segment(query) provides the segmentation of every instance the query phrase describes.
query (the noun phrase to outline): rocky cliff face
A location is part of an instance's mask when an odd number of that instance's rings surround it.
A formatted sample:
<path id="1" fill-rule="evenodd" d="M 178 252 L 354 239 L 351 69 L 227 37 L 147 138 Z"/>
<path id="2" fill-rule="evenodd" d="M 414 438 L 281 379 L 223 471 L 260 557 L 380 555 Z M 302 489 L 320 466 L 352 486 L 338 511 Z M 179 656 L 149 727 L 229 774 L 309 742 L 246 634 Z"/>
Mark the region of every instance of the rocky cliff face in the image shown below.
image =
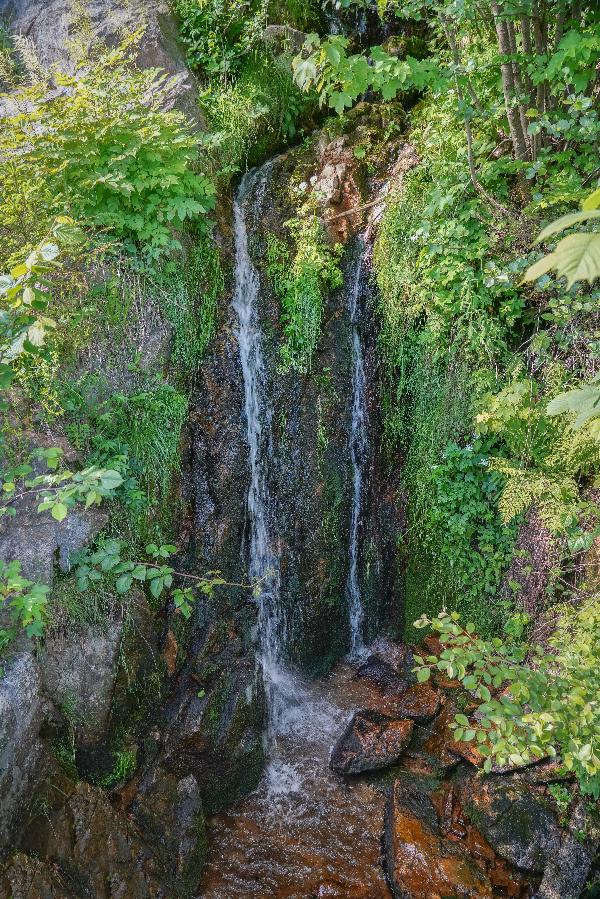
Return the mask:
<path id="1" fill-rule="evenodd" d="M 183 896 L 192 890 L 203 858 L 205 817 L 254 787 L 263 766 L 264 695 L 255 657 L 256 606 L 247 587 L 247 496 L 249 476 L 242 380 L 233 314 L 226 301 L 220 311 L 219 328 L 198 377 L 183 438 L 181 483 L 168 501 L 179 532 L 180 564 L 197 575 L 217 568 L 232 585 L 202 607 L 189 627 L 166 609 L 150 609 L 143 594 L 136 594 L 126 614 L 116 605 L 102 622 L 55 628 L 37 655 L 25 643 L 8 663 L 0 685 L 0 854 L 19 848 L 0 878 L 0 896 L 112 896 L 110 882 L 126 884 L 129 896 Z M 350 453 L 352 402 L 352 334 L 347 291 L 355 270 L 358 235 L 368 230 L 369 218 L 359 210 L 382 186 L 401 144 L 380 141 L 385 125 L 376 107 L 364 106 L 349 118 L 349 135 L 326 130 L 273 161 L 261 218 L 251 234 L 251 252 L 261 276 L 260 320 L 266 339 L 269 395 L 273 406 L 273 446 L 270 489 L 274 499 L 290 660 L 306 672 L 326 671 L 348 648 L 348 544 L 352 497 Z M 309 373 L 280 372 L 281 309 L 264 264 L 268 234 L 287 239 L 285 225 L 302 196 L 315 192 L 332 243 L 343 243 L 346 286 L 326 297 L 322 336 Z M 366 638 L 385 625 L 401 601 L 394 549 L 400 527 L 395 490 L 384 477 L 377 412 L 378 369 L 367 255 L 360 286 L 369 444 L 362 509 L 358 577 L 366 609 Z M 195 84 L 174 41 L 175 30 L 164 3 L 94 1 L 86 6 L 92 34 L 108 42 L 144 23 L 139 63 L 161 67 L 178 77 L 173 102 L 195 115 Z M 51 585 L 56 561 L 67 570 L 71 554 L 93 539 L 106 524 L 105 514 L 75 513 L 62 523 L 41 521 L 34 509 L 23 509 L 17 524 L 0 532 L 0 556 L 25 560 L 24 572 Z M 13 30 L 34 41 L 43 65 L 71 66 L 68 47 L 78 24 L 68 1 L 0 0 L 0 14 Z M 234 256 L 227 210 L 221 216 L 218 236 L 225 259 Z M 170 341 L 161 323 L 161 352 L 147 357 L 162 368 Z M 357 149 L 367 143 L 378 151 L 368 166 Z M 86 370 L 104 366 L 102 353 L 81 363 Z M 33 444 L 46 438 L 32 433 Z"/>
<path id="2" fill-rule="evenodd" d="M 170 12 L 168 0 L 94 0 L 78 5 L 68 0 L 0 0 L 0 17 L 15 34 L 22 35 L 32 43 L 41 66 L 46 70 L 56 66 L 67 71 L 72 68 L 74 53 L 84 48 L 82 41 L 100 41 L 110 46 L 141 28 L 145 28 L 144 38 L 140 45 L 139 62 L 142 67 L 161 68 L 174 77 L 172 101 L 195 120 L 199 121 L 196 99 L 198 87 L 195 80 L 186 65 L 184 57 L 177 42 L 177 27 Z"/>
<path id="3" fill-rule="evenodd" d="M 389 155 L 371 169 L 377 174 L 372 178 L 353 150 L 370 136 L 373 141 L 383 128 L 378 109 L 364 105 L 354 116 L 346 136 L 321 131 L 300 147 L 276 158 L 269 166 L 259 220 L 251 222 L 250 251 L 261 280 L 259 317 L 266 345 L 267 392 L 271 401 L 273 442 L 269 471 L 282 581 L 281 594 L 286 610 L 290 659 L 308 671 L 326 670 L 349 646 L 347 590 L 352 489 L 350 453 L 352 401 L 352 332 L 348 294 L 355 289 L 357 236 L 369 226 L 362 208 L 385 179 L 386 167 L 395 160 L 398 146 L 386 148 Z M 231 313 L 225 320 L 214 349 L 205 367 L 193 407 L 186 493 L 193 510 L 191 547 L 201 565 L 219 565 L 230 579 L 240 579 L 240 548 L 246 536 L 245 499 L 248 480 L 247 453 L 243 434 L 241 374 L 236 351 L 234 318 Z M 310 370 L 305 374 L 282 370 L 280 348 L 283 339 L 280 304 L 267 272 L 266 255 L 270 235 L 290 240 L 284 223 L 296 214 L 296 206 L 314 194 L 324 219 L 332 219 L 327 227 L 330 243 L 343 244 L 344 287 L 326 296 L 321 337 Z M 373 293 L 368 272 L 368 252 L 358 288 L 365 306 L 361 328 L 364 348 L 369 449 L 365 470 L 359 577 L 367 610 L 367 637 L 385 624 L 391 608 L 397 612 L 400 599 L 394 548 L 401 526 L 394 488 L 384 478 L 377 408 L 378 388 Z"/>

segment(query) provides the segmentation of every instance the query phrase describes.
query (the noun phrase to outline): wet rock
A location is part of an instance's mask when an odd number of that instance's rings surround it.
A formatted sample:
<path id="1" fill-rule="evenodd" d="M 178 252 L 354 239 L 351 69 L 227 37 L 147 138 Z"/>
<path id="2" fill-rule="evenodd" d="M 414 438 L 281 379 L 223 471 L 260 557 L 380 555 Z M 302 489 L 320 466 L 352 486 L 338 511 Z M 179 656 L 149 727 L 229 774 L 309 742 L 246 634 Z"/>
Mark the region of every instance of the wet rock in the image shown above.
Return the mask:
<path id="1" fill-rule="evenodd" d="M 401 677 L 411 684 L 416 682 L 416 676 L 413 670 L 415 668 L 413 646 L 407 644 L 395 642 L 385 638 L 379 638 L 373 645 L 373 647 L 380 658 L 390 663 Z"/>
<path id="2" fill-rule="evenodd" d="M 440 693 L 427 683 L 414 685 L 404 692 L 396 704 L 395 713 L 402 718 L 409 718 L 418 723 L 427 723 L 439 712 L 441 705 Z"/>
<path id="3" fill-rule="evenodd" d="M 78 634 L 49 635 L 40 656 L 40 665 L 45 692 L 57 708 L 65 712 L 74 726 L 78 744 L 87 747 L 96 743 L 104 736 L 112 701 L 122 628 L 122 621 L 113 621 L 108 623 L 105 633 L 90 629 Z"/>
<path id="4" fill-rule="evenodd" d="M 579 801 L 576 807 L 567 832 L 563 835 L 558 852 L 549 856 L 540 886 L 534 899 L 579 899 L 587 882 L 589 872 L 597 854 L 599 842 L 597 834 L 590 836 L 590 821 L 583 802 Z M 581 834 L 589 834 L 582 839 Z"/>
<path id="5" fill-rule="evenodd" d="M 360 772 L 385 768 L 398 762 L 411 739 L 414 725 L 412 721 L 395 719 L 375 711 L 366 710 L 355 713 L 346 729 L 333 748 L 329 766 L 335 771 L 342 774 L 356 774 Z"/>
<path id="6" fill-rule="evenodd" d="M 557 853 L 560 845 L 560 829 L 556 816 L 542 794 L 536 791 L 534 787 L 520 783 L 507 777 L 484 782 L 477 790 L 468 789 L 468 795 L 464 796 L 464 805 L 470 817 L 477 822 L 477 827 L 498 855 L 522 870 L 533 873 L 543 872 L 549 859 Z"/>
<path id="7" fill-rule="evenodd" d="M 423 793 L 403 787 L 399 780 L 395 782 L 387 807 L 384 838 L 385 866 L 389 884 L 396 899 L 431 899 L 435 897 L 450 896 L 462 899 L 491 899 L 493 892 L 492 884 L 485 873 L 460 847 L 445 839 L 439 826 L 437 813 L 430 799 Z"/>
<path id="8" fill-rule="evenodd" d="M 88 784 L 81 782 L 73 786 L 71 794 L 60 808 L 50 817 L 39 816 L 38 827 L 28 834 L 27 849 L 47 865 L 68 872 L 70 881 L 77 885 L 77 894 L 102 899 L 113 899 L 117 896 L 145 899 L 159 895 L 156 865 L 149 850 L 143 843 L 135 828 L 112 807 L 105 794 Z"/>
<path id="9" fill-rule="evenodd" d="M 448 702 L 434 720 L 418 732 L 417 750 L 437 769 L 445 772 L 457 765 L 460 759 L 459 755 L 452 750 L 463 745 L 454 743 L 452 739 L 452 733 L 448 726 L 454 719 L 456 708 L 452 702 Z"/>
<path id="10" fill-rule="evenodd" d="M 407 689 L 408 685 L 406 681 L 399 675 L 394 667 L 389 662 L 384 660 L 378 655 L 371 655 L 357 670 L 354 677 L 367 680 L 378 688 L 381 693 L 386 693 L 390 692 L 401 694 Z"/>
<path id="11" fill-rule="evenodd" d="M 19 852 L 10 861 L 3 873 L 0 873 L 0 899 L 75 899 L 75 895 L 58 872 L 38 859 L 30 857 Z"/>
<path id="12" fill-rule="evenodd" d="M 183 673 L 174 687 L 174 695 L 158 719 L 159 747 L 152 766 L 169 771 L 179 779 L 192 775 L 197 781 L 206 811 L 211 814 L 253 789 L 258 782 L 264 759 L 263 734 L 264 695 L 246 659 L 227 659 L 227 665 L 204 689 L 199 689 L 199 680 Z M 225 664 L 225 660 L 215 655 L 207 658 L 207 665 Z"/>
<path id="13" fill-rule="evenodd" d="M 19 656 L 5 666 L 5 673 L 0 682 L 0 850 L 11 843 L 14 831 L 23 821 L 23 812 L 38 782 L 43 764 L 43 746 L 38 737 L 45 710 L 39 666 L 31 654 L 26 653 Z"/>
<path id="14" fill-rule="evenodd" d="M 161 867 L 171 875 L 181 886 L 182 880 L 192 888 L 199 877 L 205 854 L 206 843 L 205 834 L 205 823 L 199 786 L 193 774 L 180 779 L 161 769 L 154 768 L 140 783 L 137 796 L 131 807 L 131 811 L 146 841 L 161 860 Z"/>

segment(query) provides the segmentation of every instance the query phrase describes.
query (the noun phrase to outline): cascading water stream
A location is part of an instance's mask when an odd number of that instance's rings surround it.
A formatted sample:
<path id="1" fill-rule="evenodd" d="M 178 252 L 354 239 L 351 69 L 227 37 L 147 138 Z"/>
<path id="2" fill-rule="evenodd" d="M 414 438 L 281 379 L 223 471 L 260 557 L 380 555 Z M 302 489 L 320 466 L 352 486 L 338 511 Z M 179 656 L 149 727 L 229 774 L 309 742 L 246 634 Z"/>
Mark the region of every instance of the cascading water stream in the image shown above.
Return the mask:
<path id="1" fill-rule="evenodd" d="M 254 219 L 259 215 L 273 164 L 268 163 L 261 168 L 247 173 L 242 180 L 234 205 L 234 220 L 236 259 L 235 264 L 235 292 L 232 305 L 238 320 L 237 332 L 245 393 L 245 410 L 249 451 L 250 480 L 247 503 L 250 529 L 249 572 L 252 581 L 258 583 L 260 588 L 258 624 L 260 662 L 262 669 L 268 710 L 267 743 L 273 742 L 291 708 L 298 705 L 298 691 L 293 677 L 284 665 L 285 621 L 279 602 L 280 594 L 279 560 L 273 549 L 276 534 L 272 517 L 268 481 L 268 465 L 272 452 L 271 424 L 272 412 L 267 396 L 261 331 L 257 307 L 260 294 L 260 280 L 249 253 L 246 206 Z"/>
<path id="2" fill-rule="evenodd" d="M 271 168 L 267 166 L 244 177 L 235 202 L 236 286 L 233 307 L 238 319 L 238 336 L 244 383 L 251 480 L 248 493 L 251 577 L 262 581 L 258 621 L 259 649 L 268 706 L 267 767 L 257 788 L 248 797 L 212 819 L 210 853 L 202 885 L 202 899 L 231 899 L 238 896 L 250 899 L 305 899 L 309 896 L 353 896 L 357 899 L 390 899 L 380 860 L 380 838 L 383 827 L 384 792 L 362 781 L 343 785 L 328 765 L 330 750 L 353 710 L 366 706 L 371 696 L 369 682 L 354 678 L 353 666 L 341 668 L 335 675 L 306 685 L 285 667 L 286 629 L 280 594 L 279 560 L 274 550 L 279 531 L 269 493 L 269 467 L 272 460 L 271 415 L 259 317 L 260 281 L 249 254 L 248 231 L 259 215 Z M 364 464 L 368 447 L 365 413 L 365 376 L 359 323 L 362 288 L 364 243 L 357 243 L 357 258 L 350 266 L 348 302 L 352 323 L 354 369 L 351 453 L 354 476 L 350 574 L 348 579 L 353 635 L 353 651 L 361 652 L 363 616 L 359 585 L 358 560 Z"/>
<path id="3" fill-rule="evenodd" d="M 358 239 L 349 296 L 350 302 L 349 310 L 352 329 L 353 378 L 352 387 L 352 412 L 350 442 L 350 451 L 353 476 L 353 486 L 349 549 L 349 569 L 347 585 L 351 645 L 350 654 L 353 659 L 359 657 L 364 650 L 364 614 L 358 570 L 364 469 L 369 449 L 365 389 L 366 382 L 360 326 L 362 288 L 364 264 L 364 239 Z"/>

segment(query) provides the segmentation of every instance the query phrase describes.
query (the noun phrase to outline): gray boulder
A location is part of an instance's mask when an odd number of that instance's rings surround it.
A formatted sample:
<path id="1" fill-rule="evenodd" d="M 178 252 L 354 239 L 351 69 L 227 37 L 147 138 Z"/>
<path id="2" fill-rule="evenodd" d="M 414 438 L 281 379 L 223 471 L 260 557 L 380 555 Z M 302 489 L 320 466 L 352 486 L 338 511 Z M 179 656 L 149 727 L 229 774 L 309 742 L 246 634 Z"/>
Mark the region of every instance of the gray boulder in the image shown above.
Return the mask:
<path id="1" fill-rule="evenodd" d="M 45 710 L 39 666 L 31 654 L 25 653 L 15 658 L 5 668 L 4 677 L 0 678 L 0 850 L 9 845 L 15 829 L 23 818 L 24 806 L 37 785 L 43 758 L 43 746 L 38 736 Z"/>
<path id="2" fill-rule="evenodd" d="M 585 804 L 581 799 L 577 804 L 571 819 L 568 831 L 564 833 L 558 851 L 549 855 L 543 877 L 535 899 L 579 899 L 585 887 L 591 867 L 598 851 L 598 833 L 591 833 L 590 817 L 585 808 Z"/>
<path id="3" fill-rule="evenodd" d="M 529 785 L 511 781 L 507 778 L 499 777 L 496 781 L 488 783 L 479 791 L 470 796 L 472 806 L 477 816 L 477 826 L 492 848 L 503 858 L 523 871 L 534 873 L 543 873 L 550 859 L 556 856 L 560 846 L 561 836 L 558 820 L 543 795 Z"/>
<path id="4" fill-rule="evenodd" d="M 71 720 L 78 744 L 85 747 L 94 745 L 104 736 L 113 694 L 122 628 L 122 621 L 109 621 L 106 632 L 86 631 L 82 633 L 48 636 L 40 655 L 40 665 L 43 685 L 46 693 L 56 707 L 62 710 Z"/>
<path id="5" fill-rule="evenodd" d="M 162 68 L 176 79 L 173 94 L 173 104 L 199 122 L 196 100 L 198 85 L 186 66 L 184 56 L 177 42 L 177 25 L 171 14 L 168 0 L 90 0 L 85 5 L 85 14 L 93 36 L 112 46 L 142 26 L 146 28 L 140 47 L 138 59 L 140 66 Z M 72 0 L 0 0 L 0 17 L 4 18 L 13 33 L 24 35 L 34 44 L 41 65 L 45 68 L 55 66 L 68 71 L 73 69 L 71 48 L 77 33 L 77 21 Z"/>

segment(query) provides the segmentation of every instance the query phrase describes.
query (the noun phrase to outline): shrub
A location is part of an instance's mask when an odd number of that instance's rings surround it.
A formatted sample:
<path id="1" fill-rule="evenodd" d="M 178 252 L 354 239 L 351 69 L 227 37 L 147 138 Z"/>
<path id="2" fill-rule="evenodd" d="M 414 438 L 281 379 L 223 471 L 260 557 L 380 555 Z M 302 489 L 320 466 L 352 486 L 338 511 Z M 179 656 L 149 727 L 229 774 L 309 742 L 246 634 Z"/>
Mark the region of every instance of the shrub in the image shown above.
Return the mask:
<path id="1" fill-rule="evenodd" d="M 92 65 L 78 70 L 74 75 L 55 74 L 57 90 L 50 92 L 47 84 L 39 83 L 19 93 L 20 113 L 4 121 L 0 149 L 5 160 L 0 175 L 0 193 L 7 199 L 0 207 L 0 228 L 9 252 L 43 232 L 53 215 L 66 213 L 82 223 L 103 230 L 111 238 L 122 240 L 129 251 L 141 247 L 154 258 L 175 244 L 173 229 L 186 220 L 205 213 L 214 206 L 214 190 L 209 180 L 193 171 L 198 158 L 197 139 L 191 134 L 184 115 L 163 109 L 172 86 L 167 76 L 155 69 L 137 70 L 132 59 L 137 35 L 114 50 L 104 52 Z"/>
<path id="2" fill-rule="evenodd" d="M 478 750 L 485 759 L 484 770 L 490 773 L 494 764 L 520 766 L 559 754 L 566 770 L 574 773 L 584 794 L 600 798 L 600 702 L 598 698 L 597 672 L 600 661 L 600 602 L 594 597 L 577 609 L 564 611 L 547 646 L 529 646 L 520 640 L 527 620 L 520 615 L 506 623 L 505 637 L 487 641 L 476 636 L 474 624 L 461 624 L 459 616 L 442 613 L 431 620 L 425 616 L 416 623 L 417 628 L 431 626 L 439 635 L 444 649 L 441 656 L 416 657 L 418 681 L 427 681 L 433 669 L 458 680 L 480 702 L 470 715 L 458 714 L 451 725 L 455 740 L 476 741 Z"/>

